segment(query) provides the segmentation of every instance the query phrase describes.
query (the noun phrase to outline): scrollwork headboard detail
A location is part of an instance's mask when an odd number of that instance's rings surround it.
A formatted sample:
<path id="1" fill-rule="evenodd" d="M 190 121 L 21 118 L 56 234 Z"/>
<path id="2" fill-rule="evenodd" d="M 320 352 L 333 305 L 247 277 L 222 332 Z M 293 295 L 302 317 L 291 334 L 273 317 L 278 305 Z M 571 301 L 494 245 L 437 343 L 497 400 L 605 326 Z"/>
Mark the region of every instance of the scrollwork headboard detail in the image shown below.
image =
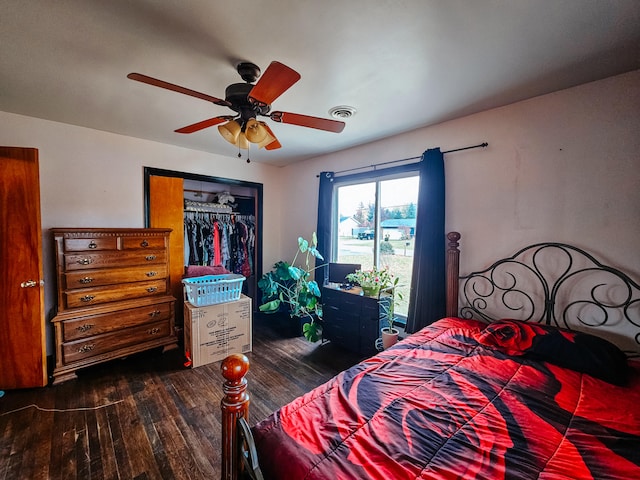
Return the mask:
<path id="1" fill-rule="evenodd" d="M 630 356 L 640 356 L 640 285 L 618 269 L 602 264 L 591 255 L 577 247 L 561 243 L 537 243 L 522 249 L 510 257 L 499 260 L 485 270 L 460 277 L 460 317 L 491 321 L 503 318 L 513 318 L 597 334 L 617 345 Z"/>

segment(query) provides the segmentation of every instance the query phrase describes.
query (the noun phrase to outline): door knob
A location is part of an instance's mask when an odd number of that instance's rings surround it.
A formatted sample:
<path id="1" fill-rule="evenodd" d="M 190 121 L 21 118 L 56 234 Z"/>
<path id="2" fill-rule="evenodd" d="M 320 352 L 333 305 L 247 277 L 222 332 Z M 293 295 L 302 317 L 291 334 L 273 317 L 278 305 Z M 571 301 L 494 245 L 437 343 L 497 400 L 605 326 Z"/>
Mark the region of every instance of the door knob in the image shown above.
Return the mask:
<path id="1" fill-rule="evenodd" d="M 41 286 L 44 285 L 44 281 L 42 280 L 37 281 L 33 280 L 30 280 L 23 282 L 20 284 L 21 288 L 29 288 L 37 286 Z"/>

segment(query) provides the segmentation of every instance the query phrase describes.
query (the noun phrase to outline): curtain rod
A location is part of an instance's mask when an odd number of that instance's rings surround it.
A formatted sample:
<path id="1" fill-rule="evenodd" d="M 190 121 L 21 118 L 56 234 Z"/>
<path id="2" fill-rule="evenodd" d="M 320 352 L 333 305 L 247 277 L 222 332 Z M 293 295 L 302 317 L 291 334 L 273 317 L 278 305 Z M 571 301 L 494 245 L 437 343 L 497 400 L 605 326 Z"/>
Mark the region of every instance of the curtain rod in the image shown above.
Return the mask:
<path id="1" fill-rule="evenodd" d="M 384 162 L 379 163 L 366 166 L 359 167 L 333 172 L 335 174 L 344 173 L 367 168 L 373 168 L 374 170 L 379 166 L 420 159 L 423 157 L 421 156 L 411 157 L 402 159 Z M 488 146 L 488 142 L 483 142 L 483 143 L 471 146 L 463 147 L 442 152 L 444 154 L 456 152 L 470 149 L 479 148 L 484 148 Z M 319 177 L 319 175 L 316 176 Z"/>

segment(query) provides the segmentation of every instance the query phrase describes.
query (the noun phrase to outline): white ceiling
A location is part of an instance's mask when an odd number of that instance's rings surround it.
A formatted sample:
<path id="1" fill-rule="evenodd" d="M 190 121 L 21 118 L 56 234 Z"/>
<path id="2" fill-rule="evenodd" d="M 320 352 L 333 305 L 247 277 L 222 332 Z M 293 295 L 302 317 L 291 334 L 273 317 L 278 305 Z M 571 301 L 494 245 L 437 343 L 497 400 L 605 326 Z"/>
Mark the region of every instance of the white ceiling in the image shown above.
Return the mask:
<path id="1" fill-rule="evenodd" d="M 234 68 L 239 61 L 251 61 L 264 69 L 275 59 L 298 71 L 303 78 L 275 101 L 271 109 L 329 118 L 329 108 L 346 104 L 358 109 L 342 133 L 337 134 L 267 121 L 284 148 L 271 151 L 251 150 L 251 161 L 280 165 L 353 146 L 483 110 L 640 68 L 640 0 L 131 0 L 0 0 L 0 110 L 236 157 L 237 149 L 221 138 L 215 126 L 186 136 L 173 130 L 214 116 L 232 114 L 232 110 L 195 98 L 126 79 L 127 74 L 135 71 L 223 99 L 228 84 L 242 81 Z"/>

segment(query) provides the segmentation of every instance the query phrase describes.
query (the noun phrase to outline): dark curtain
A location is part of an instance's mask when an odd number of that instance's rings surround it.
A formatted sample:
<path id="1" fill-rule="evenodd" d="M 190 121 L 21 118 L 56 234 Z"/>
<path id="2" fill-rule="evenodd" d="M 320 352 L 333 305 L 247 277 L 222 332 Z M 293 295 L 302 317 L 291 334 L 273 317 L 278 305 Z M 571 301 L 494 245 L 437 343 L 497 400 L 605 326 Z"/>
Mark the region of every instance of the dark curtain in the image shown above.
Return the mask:
<path id="1" fill-rule="evenodd" d="M 317 223 L 317 227 L 316 232 L 318 240 L 318 250 L 324 258 L 324 262 L 316 261 L 316 265 L 325 264 L 325 266 L 317 269 L 315 273 L 315 280 L 321 286 L 325 284 L 328 279 L 328 268 L 326 265 L 330 258 L 332 247 L 332 234 L 331 229 L 333 188 L 334 176 L 334 172 L 321 172 L 320 175 L 318 204 Z"/>
<path id="2" fill-rule="evenodd" d="M 423 155 L 420 167 L 420 176 L 412 277 L 408 310 L 408 316 L 406 329 L 408 333 L 413 333 L 439 319 L 445 316 L 446 302 L 445 253 L 445 192 L 444 161 L 442 152 L 438 149 L 428 149 Z"/>

